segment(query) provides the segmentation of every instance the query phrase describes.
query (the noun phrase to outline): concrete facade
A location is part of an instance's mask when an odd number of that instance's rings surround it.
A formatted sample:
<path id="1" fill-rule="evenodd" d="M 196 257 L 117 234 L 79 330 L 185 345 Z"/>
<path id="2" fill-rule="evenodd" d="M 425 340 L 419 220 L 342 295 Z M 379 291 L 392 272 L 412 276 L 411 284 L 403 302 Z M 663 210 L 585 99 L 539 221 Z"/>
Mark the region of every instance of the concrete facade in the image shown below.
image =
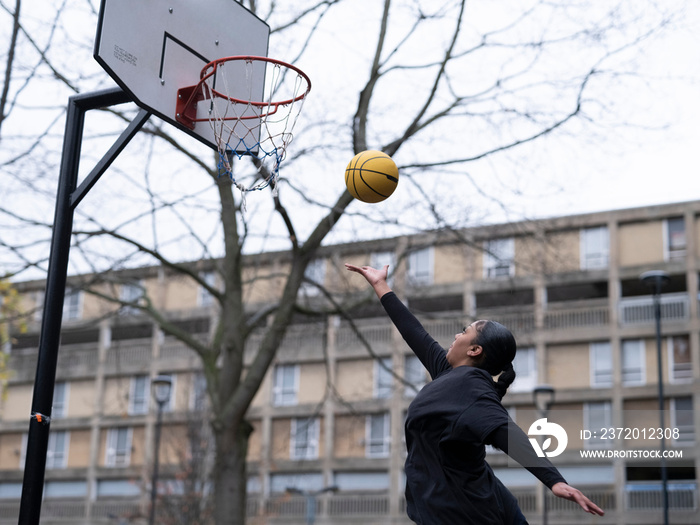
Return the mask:
<path id="1" fill-rule="evenodd" d="M 539 417 L 533 401 L 533 387 L 547 383 L 556 390 L 548 418 L 568 431 L 566 452 L 552 460 L 571 484 L 584 491 L 608 511 L 598 520 L 549 495 L 548 523 L 653 524 L 661 523 L 659 461 L 643 457 L 659 449 L 660 440 L 646 436 L 659 426 L 656 340 L 651 294 L 638 278 L 646 270 L 664 270 L 672 277 L 662 296 L 662 357 L 666 450 L 683 456 L 667 459 L 672 524 L 700 523 L 697 486 L 700 386 L 700 320 L 698 309 L 700 262 L 700 201 L 508 224 L 324 247 L 313 267 L 314 277 L 339 299 L 367 294 L 365 281 L 344 269 L 341 263 L 369 264 L 393 259 L 392 287 L 445 348 L 464 325 L 479 317 L 497 320 L 512 329 L 518 341 L 517 379 L 503 401 L 524 431 Z M 427 379 L 375 301 L 371 300 L 353 310 L 353 323 L 338 315 L 299 319 L 291 328 L 247 415 L 254 429 L 249 445 L 249 523 L 307 523 L 307 497 L 284 493 L 287 487 L 313 492 L 335 485 L 339 491 L 316 496 L 315 523 L 408 524 L 403 497 L 403 419 L 415 392 Z M 51 444 L 41 523 L 138 523 L 145 516 L 153 452 L 155 411 L 148 380 L 162 373 L 172 376 L 174 389 L 165 417 L 160 459 L 163 477 L 177 494 L 186 445 L 191 439 L 192 421 L 202 421 L 200 359 L 181 343 L 164 335 L 145 317 L 93 295 L 76 292 L 72 314 L 65 319 L 56 381 L 62 385 L 50 431 L 57 436 Z M 38 310 L 26 333 L 15 333 L 9 363 L 14 373 L 0 406 L 0 523 L 15 523 L 35 365 L 43 282 L 18 283 L 26 311 Z M 155 305 L 192 334 L 207 338 L 215 312 L 206 295 L 193 281 L 154 267 L 127 271 L 100 285 L 101 294 L 119 296 L 131 282 L 143 287 Z M 248 258 L 245 274 L 250 311 L 280 298 L 282 277 L 288 269 L 287 254 L 280 252 Z M 490 450 L 488 461 L 517 497 L 531 524 L 541 523 L 545 493 L 529 472 L 510 464 L 504 454 Z M 325 299 L 309 286 L 298 299 L 309 305 L 322 305 Z M 248 341 L 247 354 L 251 357 L 265 329 L 261 326 Z M 613 439 L 590 438 L 584 430 L 608 428 Z M 71 277 L 68 284 L 78 291 L 86 276 Z M 617 457 L 583 457 L 592 451 Z"/>

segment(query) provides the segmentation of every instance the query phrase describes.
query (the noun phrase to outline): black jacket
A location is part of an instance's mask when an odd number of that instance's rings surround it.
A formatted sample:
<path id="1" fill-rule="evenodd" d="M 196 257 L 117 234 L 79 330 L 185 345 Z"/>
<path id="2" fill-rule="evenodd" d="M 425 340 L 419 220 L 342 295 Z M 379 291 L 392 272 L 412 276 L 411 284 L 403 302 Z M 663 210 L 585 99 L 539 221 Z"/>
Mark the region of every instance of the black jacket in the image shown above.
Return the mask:
<path id="1" fill-rule="evenodd" d="M 381 298 L 382 304 L 403 337 L 434 379 L 420 391 L 409 407 L 405 425 L 407 456 L 405 466 L 407 511 L 410 518 L 417 523 L 426 525 L 441 524 L 519 524 L 526 523 L 515 498 L 494 474 L 485 459 L 485 444 L 494 445 L 524 465 L 548 487 L 565 480 L 548 460 L 537 457 L 526 435 L 510 418 L 496 391 L 493 380 L 488 372 L 474 367 L 462 366 L 453 369 L 446 359 L 446 352 L 424 329 L 392 291 Z"/>

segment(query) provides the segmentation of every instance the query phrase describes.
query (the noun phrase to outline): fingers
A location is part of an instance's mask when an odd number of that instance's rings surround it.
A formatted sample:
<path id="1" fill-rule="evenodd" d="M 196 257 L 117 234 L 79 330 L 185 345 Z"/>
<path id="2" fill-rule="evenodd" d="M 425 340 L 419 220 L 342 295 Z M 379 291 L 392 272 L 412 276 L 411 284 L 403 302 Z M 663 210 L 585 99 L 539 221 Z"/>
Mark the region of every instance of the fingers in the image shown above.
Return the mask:
<path id="1" fill-rule="evenodd" d="M 604 515 L 604 511 L 594 503 L 582 494 L 580 494 L 583 501 L 577 501 L 584 511 L 593 514 L 597 515 L 602 516 Z"/>
<path id="2" fill-rule="evenodd" d="M 579 490 L 572 487 L 564 483 L 557 483 L 552 487 L 552 491 L 556 496 L 573 501 L 580 505 L 583 510 L 589 513 L 601 516 L 604 516 L 604 511 L 587 497 Z"/>
<path id="3" fill-rule="evenodd" d="M 604 516 L 604 511 L 600 507 L 589 501 L 587 502 L 578 502 L 582 509 L 588 513 L 600 516 Z"/>
<path id="4" fill-rule="evenodd" d="M 348 270 L 363 274 L 365 274 L 369 272 L 376 271 L 375 269 L 369 266 L 360 266 L 362 267 L 356 266 L 345 262 L 345 266 Z"/>

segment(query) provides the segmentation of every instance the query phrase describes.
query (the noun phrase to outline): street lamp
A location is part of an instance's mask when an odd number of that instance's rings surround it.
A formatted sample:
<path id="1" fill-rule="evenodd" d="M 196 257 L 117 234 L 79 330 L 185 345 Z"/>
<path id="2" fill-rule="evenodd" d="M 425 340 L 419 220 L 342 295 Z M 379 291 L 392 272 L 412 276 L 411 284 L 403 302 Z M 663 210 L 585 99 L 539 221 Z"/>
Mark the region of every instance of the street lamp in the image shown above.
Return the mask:
<path id="1" fill-rule="evenodd" d="M 172 380 L 170 376 L 159 375 L 152 380 L 151 384 L 153 395 L 157 403 L 157 420 L 155 430 L 154 462 L 151 486 L 151 500 L 149 520 L 149 525 L 154 525 L 155 521 L 155 514 L 157 490 L 159 463 L 159 454 L 162 420 L 162 416 L 164 405 L 169 401 L 172 385 Z"/>
<path id="2" fill-rule="evenodd" d="M 545 384 L 536 386 L 533 390 L 533 401 L 540 417 L 546 417 L 550 408 L 554 401 L 555 393 L 554 388 L 550 385 Z"/>
<path id="3" fill-rule="evenodd" d="M 328 486 L 316 491 L 307 492 L 295 487 L 288 487 L 285 489 L 288 494 L 303 495 L 306 499 L 306 513 L 307 525 L 312 525 L 315 523 L 316 509 L 316 500 L 317 496 L 326 492 L 337 492 L 340 488 L 335 485 Z"/>
<path id="4" fill-rule="evenodd" d="M 662 364 L 661 314 L 660 297 L 662 288 L 667 285 L 670 279 L 669 275 L 663 271 L 647 271 L 640 275 L 640 280 L 647 284 L 651 289 L 653 298 L 656 332 L 658 383 L 658 399 L 660 423 L 660 428 L 663 429 L 665 424 L 664 409 L 664 398 Z M 661 454 L 660 463 L 663 498 L 663 513 L 664 519 L 663 524 L 668 525 L 669 519 L 668 487 L 665 455 L 665 443 L 664 432 L 662 432 L 660 438 L 660 450 Z"/>
<path id="5" fill-rule="evenodd" d="M 536 386 L 533 390 L 533 401 L 538 413 L 538 417 L 546 419 L 550 408 L 554 401 L 555 392 L 553 387 L 550 385 L 544 384 Z M 543 492 L 542 509 L 542 525 L 548 525 L 548 510 L 547 495 L 546 490 Z"/>

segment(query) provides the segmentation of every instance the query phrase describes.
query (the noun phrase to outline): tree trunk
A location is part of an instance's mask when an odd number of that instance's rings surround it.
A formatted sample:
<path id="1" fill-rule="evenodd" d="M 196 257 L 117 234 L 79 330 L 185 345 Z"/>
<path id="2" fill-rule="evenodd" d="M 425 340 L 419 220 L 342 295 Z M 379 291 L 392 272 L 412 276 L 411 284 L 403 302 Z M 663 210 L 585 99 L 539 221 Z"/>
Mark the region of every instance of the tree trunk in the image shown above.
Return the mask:
<path id="1" fill-rule="evenodd" d="M 216 525 L 245 525 L 246 517 L 246 487 L 247 483 L 246 464 L 249 437 L 253 429 L 246 420 L 239 423 L 233 422 L 223 422 L 222 426 L 214 432 L 216 445 L 214 475 L 214 507 L 213 512 Z"/>

